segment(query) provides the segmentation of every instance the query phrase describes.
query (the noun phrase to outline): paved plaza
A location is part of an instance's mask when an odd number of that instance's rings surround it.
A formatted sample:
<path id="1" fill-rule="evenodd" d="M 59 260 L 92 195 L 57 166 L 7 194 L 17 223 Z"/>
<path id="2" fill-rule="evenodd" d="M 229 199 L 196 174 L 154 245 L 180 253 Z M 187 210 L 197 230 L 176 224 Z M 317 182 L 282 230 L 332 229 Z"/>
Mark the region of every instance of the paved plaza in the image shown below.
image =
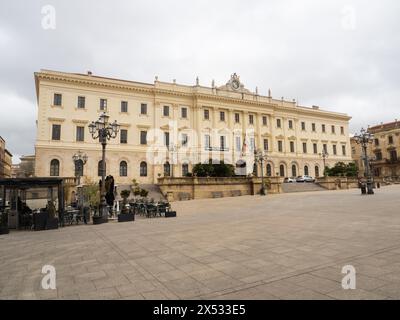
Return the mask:
<path id="1" fill-rule="evenodd" d="M 271 195 L 266 197 L 250 196 L 172 203 L 178 214 L 177 218 L 138 219 L 132 223 L 111 223 L 104 225 L 81 225 L 43 232 L 16 231 L 0 236 L 0 299 L 400 299 L 400 186 L 389 186 L 377 190 L 374 196 L 361 196 L 358 189 Z M 53 265 L 56 269 L 56 290 L 41 289 L 42 269 L 43 265 Z M 356 270 L 356 290 L 343 290 L 341 284 L 344 276 L 341 272 L 344 265 L 353 265 Z"/>

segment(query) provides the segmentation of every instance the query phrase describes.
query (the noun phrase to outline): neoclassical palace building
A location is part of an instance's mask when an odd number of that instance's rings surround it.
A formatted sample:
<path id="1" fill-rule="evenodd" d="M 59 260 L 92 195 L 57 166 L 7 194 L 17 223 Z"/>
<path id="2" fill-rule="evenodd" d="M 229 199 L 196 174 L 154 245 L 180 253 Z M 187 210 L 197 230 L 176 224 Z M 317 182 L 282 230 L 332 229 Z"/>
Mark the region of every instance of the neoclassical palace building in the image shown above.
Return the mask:
<path id="1" fill-rule="evenodd" d="M 90 134 L 88 125 L 99 118 L 101 113 L 106 112 L 112 121 L 116 120 L 120 125 L 120 130 L 116 139 L 111 139 L 107 145 L 106 162 L 107 175 L 112 174 L 118 184 L 129 184 L 134 177 L 140 183 L 157 183 L 157 178 L 166 175 L 177 177 L 186 176 L 196 163 L 218 162 L 222 160 L 235 166 L 237 174 L 246 175 L 253 172 L 260 172 L 260 164 L 254 165 L 254 150 L 264 150 L 267 156 L 263 174 L 271 176 L 294 176 L 306 174 L 317 177 L 323 174 L 323 160 L 321 156 L 323 149 L 328 153 L 326 164 L 331 165 L 339 161 L 352 161 L 348 128 L 350 117 L 345 114 L 321 110 L 318 106 L 308 107 L 299 106 L 295 101 L 272 98 L 270 89 L 267 97 L 248 90 L 235 73 L 224 86 L 216 86 L 213 80 L 210 87 L 201 85 L 197 78 L 194 85 L 184 85 L 159 81 L 156 76 L 154 83 L 143 83 L 96 76 L 89 72 L 85 74 L 69 73 L 43 70 L 35 74 L 36 89 L 38 106 L 35 172 L 35 176 L 54 176 L 71 177 L 75 175 L 75 166 L 71 156 L 80 151 L 88 156 L 83 175 L 97 182 L 101 160 L 101 145 Z"/>

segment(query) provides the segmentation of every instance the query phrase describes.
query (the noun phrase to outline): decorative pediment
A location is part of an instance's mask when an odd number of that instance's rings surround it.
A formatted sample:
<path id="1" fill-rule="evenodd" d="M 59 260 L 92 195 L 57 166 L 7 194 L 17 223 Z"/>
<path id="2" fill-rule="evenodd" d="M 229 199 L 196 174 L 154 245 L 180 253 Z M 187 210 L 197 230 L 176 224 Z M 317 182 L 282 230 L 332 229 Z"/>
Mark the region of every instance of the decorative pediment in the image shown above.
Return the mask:
<path id="1" fill-rule="evenodd" d="M 188 130 L 191 129 L 187 126 L 183 126 L 178 129 L 180 131 Z"/>
<path id="2" fill-rule="evenodd" d="M 285 137 L 285 136 L 281 134 L 281 135 L 276 136 L 276 139 L 284 139 Z"/>
<path id="3" fill-rule="evenodd" d="M 233 74 L 232 74 L 228 82 L 223 86 L 218 87 L 219 90 L 231 91 L 233 92 L 246 93 L 251 94 L 251 92 L 247 89 L 245 89 L 244 84 L 243 85 L 240 81 L 240 77 L 235 73 Z"/>
<path id="4" fill-rule="evenodd" d="M 160 126 L 160 129 L 163 130 L 167 131 L 173 129 L 173 127 L 172 127 L 168 124 L 167 124 L 163 126 Z"/>
<path id="5" fill-rule="evenodd" d="M 289 140 L 296 140 L 296 137 L 292 135 L 293 136 L 289 136 L 288 139 Z"/>

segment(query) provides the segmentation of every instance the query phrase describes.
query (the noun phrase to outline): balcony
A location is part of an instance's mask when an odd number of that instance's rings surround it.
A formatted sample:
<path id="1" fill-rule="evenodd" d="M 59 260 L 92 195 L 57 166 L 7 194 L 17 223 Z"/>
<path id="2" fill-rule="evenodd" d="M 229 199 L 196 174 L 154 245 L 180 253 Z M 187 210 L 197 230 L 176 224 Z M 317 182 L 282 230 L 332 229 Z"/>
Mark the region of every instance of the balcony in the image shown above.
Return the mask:
<path id="1" fill-rule="evenodd" d="M 225 147 L 205 147 L 205 149 L 204 147 L 205 151 L 218 152 L 229 152 L 229 148 Z"/>

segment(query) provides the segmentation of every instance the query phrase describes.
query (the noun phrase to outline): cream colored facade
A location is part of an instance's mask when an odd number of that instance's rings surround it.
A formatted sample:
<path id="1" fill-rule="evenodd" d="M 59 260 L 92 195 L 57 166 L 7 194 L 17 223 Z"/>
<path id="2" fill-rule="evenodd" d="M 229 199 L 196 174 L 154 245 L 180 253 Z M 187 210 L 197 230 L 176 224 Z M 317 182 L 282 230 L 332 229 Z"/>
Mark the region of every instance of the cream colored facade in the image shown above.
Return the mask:
<path id="1" fill-rule="evenodd" d="M 98 181 L 98 163 L 101 159 L 101 146 L 97 140 L 93 140 L 89 132 L 88 125 L 97 119 L 104 110 L 100 107 L 100 99 L 106 99 L 106 109 L 111 121 L 116 120 L 127 133 L 127 143 L 121 143 L 121 131 L 117 138 L 109 141 L 106 158 L 107 174 L 112 174 L 118 184 L 129 184 L 134 177 L 140 183 L 157 183 L 158 177 L 163 176 L 166 162 L 170 163 L 170 175 L 180 177 L 187 171 L 191 172 L 193 165 L 210 159 L 221 160 L 235 165 L 239 161 L 246 161 L 246 174 L 253 170 L 253 148 L 267 149 L 268 158 L 263 174 L 287 176 L 307 174 L 314 176 L 323 175 L 323 162 L 320 155 L 324 144 L 329 154 L 326 165 L 332 165 L 339 161 L 351 161 L 351 155 L 348 125 L 350 117 L 344 114 L 321 110 L 317 107 L 301 107 L 294 102 L 271 98 L 270 90 L 267 97 L 247 90 L 235 73 L 224 86 L 201 86 L 198 80 L 191 86 L 159 81 L 156 76 L 154 83 L 143 83 L 113 79 L 86 74 L 77 74 L 42 70 L 35 74 L 38 107 L 35 172 L 36 176 L 47 176 L 56 174 L 66 177 L 74 176 L 73 154 L 80 150 L 88 154 L 88 161 L 84 169 L 84 175 Z M 167 149 L 165 145 L 165 133 L 169 133 L 169 143 L 175 147 Z M 141 144 L 141 131 L 147 132 L 147 144 Z M 59 171 L 50 166 L 52 159 L 59 163 Z M 147 163 L 147 175 L 139 169 Z M 81 137 L 84 130 L 83 141 L 77 141 L 77 136 Z M 121 162 L 127 165 L 127 171 L 121 166 Z"/>
<path id="2" fill-rule="evenodd" d="M 387 123 L 383 123 L 379 125 L 368 127 L 368 132 L 373 134 L 373 139 L 368 146 L 367 151 L 368 157 L 372 159 L 371 164 L 372 173 L 377 177 L 399 179 L 400 175 L 400 160 L 398 155 L 400 154 L 400 121 L 396 120 L 393 122 Z M 356 144 L 355 139 L 351 139 L 352 153 L 353 160 L 357 163 L 359 170 L 359 175 L 363 175 L 365 170 L 363 161 L 362 160 L 362 156 L 361 146 Z"/>
<path id="3" fill-rule="evenodd" d="M 5 147 L 6 144 L 4 139 L 0 136 L 0 178 L 10 178 L 11 176 L 12 159 L 12 155 Z"/>

